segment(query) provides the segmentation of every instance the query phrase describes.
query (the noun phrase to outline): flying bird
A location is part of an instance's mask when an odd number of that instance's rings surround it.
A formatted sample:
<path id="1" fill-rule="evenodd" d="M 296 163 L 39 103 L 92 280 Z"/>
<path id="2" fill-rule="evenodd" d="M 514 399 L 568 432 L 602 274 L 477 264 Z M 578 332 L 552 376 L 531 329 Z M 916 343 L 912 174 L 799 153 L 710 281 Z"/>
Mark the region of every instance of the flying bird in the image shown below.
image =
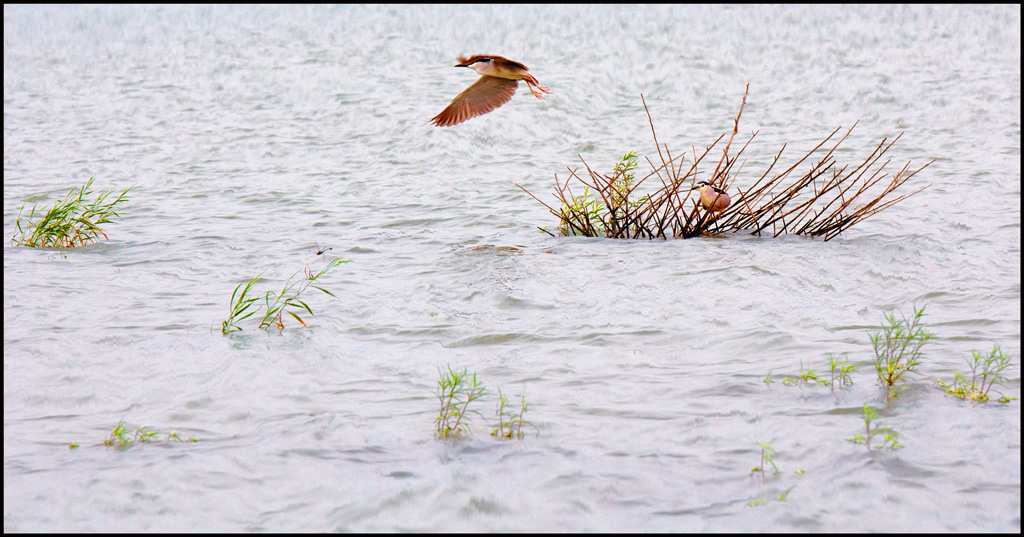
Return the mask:
<path id="1" fill-rule="evenodd" d="M 458 64 L 454 67 L 469 67 L 481 75 L 479 79 L 454 98 L 445 109 L 431 120 L 434 125 L 443 127 L 456 125 L 466 120 L 492 111 L 509 101 L 515 93 L 519 80 L 524 80 L 532 94 L 540 100 L 544 97 L 533 88 L 545 93 L 552 93 L 545 87 L 540 86 L 536 78 L 528 72 L 528 68 L 522 64 L 500 56 L 490 55 L 474 55 L 468 58 L 458 56 Z"/>

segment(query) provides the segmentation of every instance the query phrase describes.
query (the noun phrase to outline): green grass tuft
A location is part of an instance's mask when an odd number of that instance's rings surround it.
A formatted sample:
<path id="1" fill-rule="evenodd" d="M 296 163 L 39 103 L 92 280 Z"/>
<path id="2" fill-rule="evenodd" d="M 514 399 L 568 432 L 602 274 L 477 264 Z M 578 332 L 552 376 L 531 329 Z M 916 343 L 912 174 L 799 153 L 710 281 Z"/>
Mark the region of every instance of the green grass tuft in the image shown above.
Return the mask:
<path id="1" fill-rule="evenodd" d="M 851 438 L 846 439 L 848 442 L 865 445 L 870 452 L 871 446 L 871 441 L 877 436 L 884 435 L 884 439 L 881 445 L 877 445 L 876 449 L 882 449 L 886 448 L 893 450 L 905 447 L 898 443 L 899 433 L 890 428 L 877 425 L 878 412 L 865 404 L 863 406 L 864 414 L 863 418 L 865 425 L 865 435 L 856 434 Z M 876 422 L 876 426 L 872 427 L 872 422 Z"/>
<path id="2" fill-rule="evenodd" d="M 174 431 L 161 438 L 162 433 L 153 430 L 145 426 L 141 426 L 132 433 L 125 426 L 124 421 L 120 421 L 115 427 L 107 438 L 103 442 L 105 446 L 112 447 L 122 450 L 136 444 L 156 442 L 168 442 L 172 441 L 179 442 L 193 443 L 199 441 L 192 437 L 184 440 Z M 72 443 L 69 447 L 73 449 L 79 447 L 77 443 Z"/>
<path id="3" fill-rule="evenodd" d="M 981 403 L 990 400 L 989 393 L 994 385 L 1004 383 L 1007 379 L 1002 374 L 1003 370 L 1012 367 L 1009 356 L 1003 353 L 999 345 L 995 345 L 987 356 L 973 351 L 972 358 L 966 360 L 971 372 L 970 379 L 958 371 L 954 372 L 955 377 L 951 386 L 940 380 L 935 381 L 950 394 L 963 399 Z M 1002 396 L 996 401 L 1006 403 L 1017 398 Z"/>
<path id="4" fill-rule="evenodd" d="M 319 278 L 338 265 L 350 261 L 335 257 L 323 269 L 314 274 L 307 266 L 303 271 L 303 276 L 297 278 L 299 271 L 288 277 L 280 292 L 268 291 L 262 295 L 252 294 L 253 286 L 262 279 L 262 272 L 249 280 L 239 283 L 234 290 L 229 301 L 229 317 L 222 322 L 222 335 L 242 330 L 239 322 L 263 310 L 258 327 L 267 331 L 272 326 L 276 326 L 280 329 L 284 328 L 283 315 L 288 314 L 302 325 L 307 326 L 299 314 L 314 316 L 313 311 L 303 298 L 304 294 L 308 288 L 313 288 L 337 299 L 332 292 L 316 284 Z"/>
<path id="5" fill-rule="evenodd" d="M 898 320 L 893 312 L 885 316 L 886 325 L 882 325 L 882 332 L 870 335 L 876 357 L 876 370 L 878 374 L 879 383 L 887 389 L 888 398 L 897 397 L 896 384 L 908 373 L 913 372 L 920 363 L 922 355 L 921 348 L 934 335 L 924 330 L 921 323 L 925 308 L 915 309 L 913 317 L 909 319 L 901 314 Z"/>
<path id="6" fill-rule="evenodd" d="M 439 437 L 447 438 L 453 436 L 461 436 L 463 432 L 469 430 L 467 415 L 469 405 L 484 395 L 486 391 L 482 383 L 478 381 L 476 373 L 469 375 L 467 369 L 457 372 L 447 365 L 446 370 L 439 370 L 439 378 L 437 384 L 437 395 L 440 405 L 438 416 L 435 420 L 436 426 L 436 432 Z"/>
<path id="7" fill-rule="evenodd" d="M 511 409 L 507 399 L 499 388 L 498 393 L 499 398 L 496 412 L 495 413 L 499 421 L 499 427 L 493 430 L 491 434 L 499 438 L 512 439 L 521 439 L 525 436 L 522 430 L 522 425 L 528 425 L 536 430 L 538 429 L 525 419 L 525 415 L 528 410 L 529 405 L 525 398 L 525 388 L 521 396 L 520 407 L 518 411 Z"/>
<path id="8" fill-rule="evenodd" d="M 34 205 L 25 219 L 25 226 L 21 225 L 24 205 L 20 208 L 15 232 L 12 238 L 12 244 L 20 246 L 50 248 L 71 248 L 85 245 L 98 240 L 100 236 L 107 237 L 100 225 L 114 222 L 112 218 L 121 218 L 116 207 L 129 199 L 128 193 L 138 186 L 133 186 L 126 189 L 112 201 L 106 200 L 115 191 L 106 192 L 90 202 L 86 199 L 91 193 L 93 179 L 91 176 L 86 184 L 77 188 L 72 188 L 64 199 L 58 200 L 52 206 L 39 209 Z"/>

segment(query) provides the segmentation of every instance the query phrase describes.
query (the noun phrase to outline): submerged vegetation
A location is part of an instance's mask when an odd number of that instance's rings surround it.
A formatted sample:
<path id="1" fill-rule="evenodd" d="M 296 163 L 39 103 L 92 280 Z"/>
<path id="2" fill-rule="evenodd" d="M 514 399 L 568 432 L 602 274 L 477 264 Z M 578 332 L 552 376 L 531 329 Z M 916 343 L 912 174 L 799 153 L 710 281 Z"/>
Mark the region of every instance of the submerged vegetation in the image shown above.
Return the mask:
<path id="1" fill-rule="evenodd" d="M 350 261 L 335 257 L 318 273 L 313 273 L 308 266 L 302 271 L 304 277 L 298 278 L 299 272 L 294 273 L 288 278 L 280 291 L 268 291 L 261 295 L 251 293 L 254 286 L 262 278 L 262 272 L 253 278 L 237 285 L 232 294 L 229 303 L 229 317 L 222 322 L 222 333 L 226 334 L 243 329 L 237 323 L 263 310 L 263 314 L 260 320 L 259 328 L 266 330 L 275 325 L 280 329 L 284 328 L 283 315 L 287 313 L 302 325 L 307 326 L 298 313 L 305 312 L 312 316 L 313 312 L 306 302 L 301 298 L 307 289 L 311 287 L 337 299 L 333 293 L 316 284 L 319 278 L 338 265 Z"/>
<path id="2" fill-rule="evenodd" d="M 922 355 L 921 348 L 934 335 L 925 331 L 921 322 L 924 315 L 924 306 L 918 310 L 915 306 L 913 318 L 908 319 L 901 312 L 899 320 L 893 312 L 885 316 L 886 324 L 882 326 L 882 332 L 870 335 L 876 358 L 875 363 L 879 383 L 886 388 L 890 398 L 897 396 L 896 385 L 907 373 L 913 372 L 919 364 Z"/>
<path id="3" fill-rule="evenodd" d="M 766 464 L 771 466 L 774 474 L 779 474 L 779 467 L 774 463 L 774 458 L 777 454 L 776 450 L 771 446 L 766 443 L 755 442 L 760 448 L 760 464 L 752 469 L 752 473 L 760 473 L 762 485 L 764 482 L 764 475 Z M 749 500 L 746 505 L 749 507 L 763 506 L 767 504 L 765 497 L 768 490 L 762 489 L 757 498 Z M 792 485 L 779 493 L 778 501 L 782 502 L 786 500 L 790 492 L 794 489 L 796 485 Z M 801 469 L 795 472 L 798 476 L 804 472 Z"/>
<path id="4" fill-rule="evenodd" d="M 776 451 L 769 445 L 765 443 L 757 442 L 756 443 L 761 449 L 761 459 L 759 465 L 753 468 L 752 472 L 759 472 L 764 473 L 765 465 L 766 463 L 771 465 L 774 472 L 778 473 L 778 468 L 773 459 L 775 455 L 777 455 Z"/>
<path id="5" fill-rule="evenodd" d="M 488 393 L 475 372 L 471 374 L 465 368 L 460 372 L 447 366 L 443 369 L 439 368 L 436 394 L 439 404 L 438 416 L 434 419 L 437 437 L 445 438 L 462 436 L 470 430 L 468 416 L 470 412 L 480 415 L 479 411 L 469 409 L 470 405 Z M 498 425 L 490 434 L 501 439 L 520 439 L 524 438 L 523 427 L 525 425 L 537 430 L 535 426 L 524 418 L 529 408 L 525 395 L 525 388 L 521 395 L 518 411 L 512 407 L 506 397 L 499 388 L 496 414 Z"/>
<path id="6" fill-rule="evenodd" d="M 870 335 L 875 358 L 874 363 L 879 384 L 886 388 L 888 399 L 897 397 L 897 384 L 909 373 L 914 372 L 921 362 L 922 348 L 934 335 L 925 330 L 922 323 L 925 307 L 915 308 L 913 317 L 909 318 L 901 314 L 891 313 L 884 315 L 885 324 L 881 325 L 881 331 Z M 839 359 L 829 353 L 829 377 L 823 377 L 812 368 L 804 368 L 803 359 L 800 363 L 800 374 L 797 378 L 783 377 L 783 385 L 813 385 L 818 384 L 833 388 L 854 385 L 851 374 L 855 369 L 855 364 L 850 364 L 848 358 Z M 976 355 L 971 371 L 977 370 L 978 364 L 984 362 L 980 377 L 981 385 L 979 389 L 987 391 L 995 380 L 1004 380 L 998 374 L 1009 361 L 999 357 L 996 349 L 987 360 Z M 762 381 L 767 384 L 774 382 L 770 371 Z M 964 380 L 959 378 L 953 384 L 962 385 Z M 972 379 L 979 377 L 975 374 Z"/>
<path id="7" fill-rule="evenodd" d="M 499 438 L 512 439 L 522 439 L 524 435 L 522 428 L 524 424 L 536 428 L 524 418 L 529 406 L 525 397 L 525 389 L 522 393 L 518 412 L 510 407 L 507 399 L 499 388 L 498 393 L 499 398 L 495 414 L 496 414 L 499 423 L 498 428 L 493 430 L 491 434 Z"/>
<path id="8" fill-rule="evenodd" d="M 843 358 L 842 362 L 830 354 L 829 356 L 830 372 L 831 375 L 829 385 L 834 388 L 838 382 L 840 386 L 854 385 L 850 374 L 855 369 L 854 365 L 850 364 L 848 358 Z"/>
<path id="9" fill-rule="evenodd" d="M 874 363 L 879 384 L 886 389 L 886 403 L 898 396 L 897 388 L 909 373 L 915 372 L 921 363 L 923 346 L 935 335 L 925 330 L 923 322 L 925 307 L 918 308 L 914 305 L 912 317 L 892 312 L 885 314 L 881 331 L 870 335 L 875 358 Z M 980 403 L 989 401 L 994 386 L 1008 381 L 1003 371 L 1013 366 L 1010 359 L 997 344 L 987 355 L 975 351 L 967 361 L 970 374 L 955 371 L 952 384 L 939 380 L 934 381 L 948 393 L 962 399 Z M 841 360 L 829 354 L 830 375 L 826 378 L 817 374 L 812 368 L 805 368 L 801 359 L 799 376 L 795 378 L 783 377 L 783 385 L 791 385 L 843 387 L 853 384 L 852 376 L 855 366 L 845 357 Z M 874 442 L 876 449 L 896 450 L 905 447 L 899 443 L 899 433 L 889 427 L 878 424 L 878 411 L 864 403 L 863 408 L 864 431 L 845 440 L 855 444 L 864 444 L 870 451 Z M 761 464 L 753 470 L 763 472 L 766 463 L 777 469 L 772 460 L 776 452 L 769 445 L 758 443 L 761 448 Z M 762 381 L 766 384 L 775 383 L 770 370 Z M 1017 399 L 1000 394 L 997 401 L 1005 403 Z"/>
<path id="10" fill-rule="evenodd" d="M 107 438 L 103 442 L 105 446 L 112 447 L 119 449 L 125 449 L 135 444 L 158 442 L 182 442 L 193 443 L 199 441 L 192 437 L 183 440 L 175 431 L 165 434 L 152 430 L 147 426 L 141 426 L 136 429 L 134 433 L 125 427 L 124 421 L 120 421 L 115 427 Z M 76 443 L 72 443 L 69 447 L 73 449 L 80 446 Z"/>
<path id="11" fill-rule="evenodd" d="M 999 345 L 995 345 L 987 356 L 973 351 L 972 358 L 966 360 L 970 371 L 970 378 L 958 371 L 953 372 L 955 376 L 952 385 L 946 383 L 940 380 L 935 381 L 950 394 L 963 399 L 981 403 L 986 402 L 990 399 L 989 393 L 995 384 L 1001 384 L 1007 380 L 1002 374 L 1003 370 L 1013 366 L 1010 361 L 1010 357 L 1003 353 Z M 996 401 L 1005 403 L 1016 399 L 1012 397 L 1002 396 Z"/>
<path id="12" fill-rule="evenodd" d="M 22 222 L 23 204 L 16 221 L 16 229 L 12 239 L 12 244 L 20 246 L 50 248 L 71 248 L 85 245 L 97 241 L 101 235 L 106 239 L 107 235 L 100 226 L 112 222 L 114 218 L 120 218 L 117 207 L 129 199 L 128 193 L 138 186 L 128 187 L 112 200 L 107 200 L 114 190 L 101 194 L 93 202 L 86 199 L 92 192 L 93 179 L 91 176 L 83 186 L 71 189 L 65 198 L 55 201 L 52 207 L 44 207 L 37 210 L 37 205 L 33 205 L 23 227 Z"/>
<path id="13" fill-rule="evenodd" d="M 863 419 L 865 426 L 865 435 L 855 434 L 853 438 L 845 439 L 849 442 L 856 444 L 864 444 L 870 451 L 872 439 L 880 435 L 884 435 L 884 439 L 880 445 L 876 445 L 876 449 L 882 449 L 887 448 L 894 450 L 905 447 L 898 443 L 899 433 L 887 427 L 877 425 L 878 412 L 865 404 L 863 407 L 864 414 Z M 875 426 L 872 428 L 872 422 L 876 422 Z"/>
<path id="14" fill-rule="evenodd" d="M 817 384 L 833 388 L 853 385 L 853 381 L 850 375 L 854 370 L 855 366 L 849 363 L 849 359 L 845 358 L 841 361 L 830 354 L 828 354 L 829 362 L 830 376 L 827 378 L 820 376 L 812 369 L 804 369 L 803 361 L 801 359 L 800 368 L 800 375 L 795 379 L 785 376 L 781 382 L 785 385 L 798 385 L 796 384 L 809 385 Z M 768 384 L 775 382 L 771 377 L 771 370 L 762 381 Z"/>
<path id="15" fill-rule="evenodd" d="M 745 231 L 755 235 L 791 233 L 830 240 L 846 229 L 926 188 L 894 197 L 889 195 L 932 162 L 911 171 L 909 162 L 896 172 L 885 171 L 890 161 L 882 158 L 902 134 L 891 141 L 884 139 L 858 164 L 837 165 L 835 154 L 856 124 L 829 147 L 825 147 L 839 132 L 839 127 L 793 164 L 774 175 L 769 176 L 782 156 L 784 145 L 761 176 L 745 189 L 738 187 L 739 159 L 755 136 L 756 132 L 734 153 L 730 153 L 747 95 L 745 91 L 732 131 L 716 164 L 711 152 L 725 137 L 724 133 L 700 152 L 694 147 L 689 157 L 685 151 L 674 156 L 666 144 L 659 144 L 650 113 L 642 97 L 660 164 L 646 158 L 651 171 L 639 179 L 635 178 L 638 159 L 632 151 L 617 162 L 610 175 L 597 172 L 578 154 L 587 174 L 578 174 L 578 169 L 568 168 L 569 175 L 563 182 L 555 176 L 556 208 L 541 200 L 520 185 L 521 189 L 546 207 L 559 220 L 558 229 L 565 235 L 636 239 L 688 238 L 711 234 Z M 702 180 L 728 194 L 732 203 L 720 212 L 707 211 L 693 189 Z M 805 161 L 810 161 L 808 170 L 791 182 L 789 176 Z M 659 184 L 641 194 L 641 185 L 656 176 Z M 569 183 L 583 185 L 582 195 L 575 195 Z M 812 159 L 820 150 L 825 152 L 820 158 Z"/>

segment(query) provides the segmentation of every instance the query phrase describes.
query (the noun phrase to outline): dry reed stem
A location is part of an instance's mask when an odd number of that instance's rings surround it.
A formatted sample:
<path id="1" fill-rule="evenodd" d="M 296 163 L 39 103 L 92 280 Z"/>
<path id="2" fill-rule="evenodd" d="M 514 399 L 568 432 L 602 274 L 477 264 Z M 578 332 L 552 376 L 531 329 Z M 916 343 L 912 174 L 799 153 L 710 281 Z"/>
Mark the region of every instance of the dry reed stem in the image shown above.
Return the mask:
<path id="1" fill-rule="evenodd" d="M 886 198 L 935 159 L 912 171 L 909 162 L 892 175 L 885 171 L 891 160 L 882 160 L 886 152 L 902 137 L 902 133 L 890 142 L 884 139 L 855 167 L 836 165 L 835 152 L 856 127 L 855 123 L 797 178 L 787 183 L 796 169 L 817 155 L 841 129 L 836 129 L 793 164 L 773 176 L 769 175 L 779 162 L 786 147 L 785 143 L 762 175 L 747 189 L 735 188 L 731 204 L 722 212 L 712 213 L 703 209 L 698 196 L 691 196 L 693 187 L 704 172 L 699 168 L 709 153 L 729 134 L 721 156 L 707 182 L 726 191 L 737 181 L 742 165 L 734 171 L 734 167 L 757 133 L 753 133 L 734 155 L 730 153 L 749 90 L 747 84 L 731 133 L 722 134 L 700 153 L 694 146 L 687 166 L 686 152 L 673 156 L 667 144 L 659 144 L 650 112 L 642 95 L 641 99 L 648 118 L 660 165 L 645 157 L 652 171 L 629 185 L 633 177 L 617 166 L 613 175 L 601 174 L 590 167 L 581 155 L 577 155 L 587 172 L 585 176 L 568 167 L 569 175 L 563 183 L 555 176 L 555 197 L 560 205 L 557 210 L 517 184 L 523 190 L 559 218 L 561 233 L 596 237 L 646 239 L 677 237 L 685 238 L 745 230 L 755 235 L 792 233 L 829 240 L 863 220 L 927 188 L 929 184 L 907 194 Z M 650 177 L 657 177 L 661 185 L 642 196 L 635 196 L 639 189 Z M 583 196 L 576 196 L 569 186 L 574 179 L 585 186 Z M 885 185 L 878 194 L 865 194 L 877 185 Z M 856 208 L 853 204 L 862 197 L 869 200 Z"/>

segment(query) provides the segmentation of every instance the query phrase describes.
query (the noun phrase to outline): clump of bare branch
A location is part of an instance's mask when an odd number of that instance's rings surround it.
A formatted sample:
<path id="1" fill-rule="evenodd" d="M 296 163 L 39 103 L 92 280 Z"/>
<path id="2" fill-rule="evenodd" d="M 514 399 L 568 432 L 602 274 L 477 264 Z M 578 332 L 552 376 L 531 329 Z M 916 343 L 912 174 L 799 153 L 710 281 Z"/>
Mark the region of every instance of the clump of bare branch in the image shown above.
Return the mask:
<path id="1" fill-rule="evenodd" d="M 688 163 L 686 152 L 673 156 L 666 144 L 659 145 L 651 116 L 644 102 L 661 165 L 646 159 L 652 171 L 636 180 L 637 156 L 628 152 L 608 175 L 597 172 L 580 156 L 587 174 L 571 168 L 564 182 L 555 177 L 555 196 L 559 203 L 557 210 L 518 185 L 559 219 L 558 229 L 565 235 L 603 236 L 610 238 L 687 238 L 710 234 L 744 231 L 759 235 L 791 233 L 830 240 L 846 229 L 930 186 L 926 185 L 910 193 L 897 196 L 891 194 L 934 160 L 911 172 L 909 162 L 893 174 L 885 170 L 891 161 L 882 157 L 903 134 L 890 141 L 883 139 L 861 163 L 855 166 L 837 164 L 833 153 L 852 131 L 856 124 L 827 148 L 840 129 L 834 131 L 795 163 L 772 176 L 786 146 L 776 154 L 769 168 L 746 190 L 737 186 L 738 170 L 733 167 L 755 136 L 756 131 L 734 154 L 730 153 L 747 95 L 745 91 L 734 125 L 718 161 L 708 175 L 704 162 L 726 135 L 722 135 L 700 153 L 694 147 Z M 693 190 L 700 180 L 727 193 L 732 203 L 719 213 L 706 209 L 697 190 Z M 806 161 L 811 167 L 793 181 L 790 176 Z M 639 189 L 653 177 L 660 181 L 660 187 Z M 583 186 L 574 193 L 569 183 Z M 826 153 L 815 161 L 813 157 L 822 151 Z"/>

